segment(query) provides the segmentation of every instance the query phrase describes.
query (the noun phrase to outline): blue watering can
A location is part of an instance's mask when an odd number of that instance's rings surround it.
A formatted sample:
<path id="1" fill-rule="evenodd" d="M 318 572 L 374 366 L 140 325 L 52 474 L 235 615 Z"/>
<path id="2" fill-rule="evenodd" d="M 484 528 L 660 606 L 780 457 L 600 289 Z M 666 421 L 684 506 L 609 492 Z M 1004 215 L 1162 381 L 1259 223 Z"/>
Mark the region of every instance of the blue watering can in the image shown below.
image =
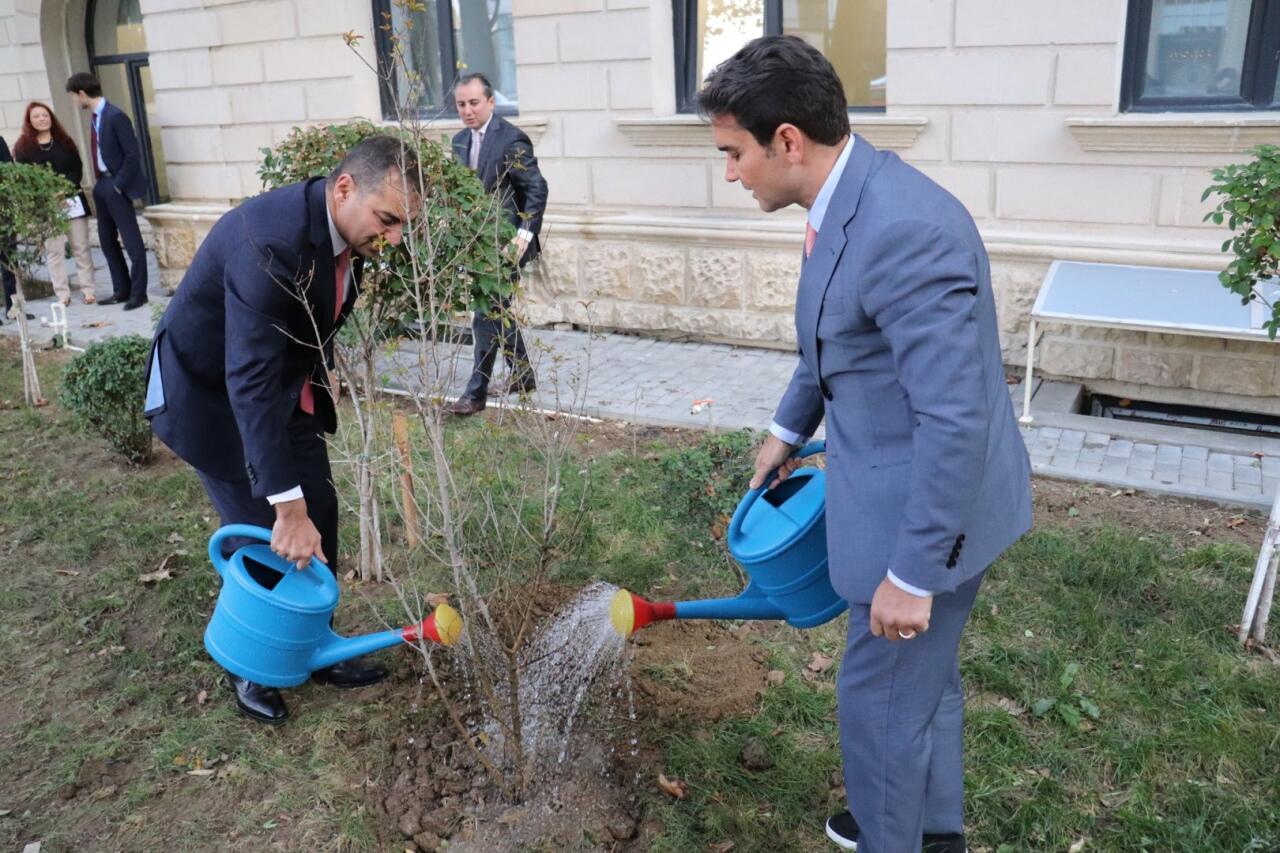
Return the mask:
<path id="1" fill-rule="evenodd" d="M 825 475 L 822 470 L 808 467 L 798 469 L 772 491 L 766 485 L 746 493 L 732 517 L 727 533 L 728 548 L 751 580 L 738 597 L 680 602 L 650 602 L 626 590 L 618 590 L 611 603 L 610 618 L 615 629 L 624 637 L 654 621 L 673 619 L 783 619 L 796 628 L 811 628 L 835 618 L 847 608 L 847 602 L 836 595 L 829 580 L 825 517 Z M 825 442 L 816 440 L 794 454 L 801 458 L 825 452 Z"/>
<path id="2" fill-rule="evenodd" d="M 444 603 L 420 623 L 402 628 L 350 638 L 339 637 L 329 625 L 339 600 L 338 586 L 332 572 L 314 557 L 307 569 L 297 570 L 293 563 L 272 552 L 268 544 L 251 543 L 238 548 L 229 558 L 222 555 L 222 544 L 228 537 L 253 538 L 269 544 L 272 535 L 265 528 L 235 523 L 218 529 L 209 540 L 209 557 L 224 580 L 215 610 L 203 637 L 207 651 L 224 668 L 238 676 L 266 686 L 281 688 L 299 685 L 315 671 L 348 659 L 403 642 L 412 643 L 424 638 L 450 647 L 458 640 L 462 625 L 459 613 Z M 246 559 L 283 576 L 272 588 L 265 587 L 249 573 Z"/>

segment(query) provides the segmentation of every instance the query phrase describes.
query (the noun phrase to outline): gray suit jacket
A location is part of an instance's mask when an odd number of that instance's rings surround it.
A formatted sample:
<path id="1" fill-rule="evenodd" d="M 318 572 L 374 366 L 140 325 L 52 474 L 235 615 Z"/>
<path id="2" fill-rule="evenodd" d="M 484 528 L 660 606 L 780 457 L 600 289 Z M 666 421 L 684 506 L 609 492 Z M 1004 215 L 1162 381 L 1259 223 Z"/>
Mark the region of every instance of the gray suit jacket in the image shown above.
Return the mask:
<path id="1" fill-rule="evenodd" d="M 801 435 L 812 435 L 825 416 L 827 436 L 827 526 L 831 577 L 835 590 L 849 601 L 868 603 L 888 570 L 909 584 L 936 592 L 950 591 L 983 571 L 1031 525 L 1030 466 L 1006 387 L 987 254 L 970 216 L 954 197 L 892 153 L 880 152 L 858 136 L 797 287 L 796 320 L 800 361 L 779 406 L 775 422 Z"/>

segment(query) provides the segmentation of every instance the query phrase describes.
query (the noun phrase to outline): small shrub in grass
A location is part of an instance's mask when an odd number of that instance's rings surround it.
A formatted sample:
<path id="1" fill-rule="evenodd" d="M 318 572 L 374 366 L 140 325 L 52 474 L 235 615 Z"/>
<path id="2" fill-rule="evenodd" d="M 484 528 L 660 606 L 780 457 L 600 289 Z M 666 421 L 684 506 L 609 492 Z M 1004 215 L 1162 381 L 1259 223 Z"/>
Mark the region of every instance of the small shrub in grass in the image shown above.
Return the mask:
<path id="1" fill-rule="evenodd" d="M 91 346 L 68 365 L 60 393 L 60 401 L 86 426 L 104 437 L 112 448 L 134 464 L 147 464 L 152 458 L 152 435 L 150 425 L 143 415 L 145 403 L 145 369 L 151 342 L 138 335 L 114 338 Z"/>
<path id="2" fill-rule="evenodd" d="M 676 505 L 694 521 L 712 523 L 730 516 L 746 491 L 753 468 L 753 450 L 757 442 L 756 435 L 749 429 L 734 432 L 708 435 L 695 446 L 667 454 L 661 461 L 665 481 L 677 497 Z"/>

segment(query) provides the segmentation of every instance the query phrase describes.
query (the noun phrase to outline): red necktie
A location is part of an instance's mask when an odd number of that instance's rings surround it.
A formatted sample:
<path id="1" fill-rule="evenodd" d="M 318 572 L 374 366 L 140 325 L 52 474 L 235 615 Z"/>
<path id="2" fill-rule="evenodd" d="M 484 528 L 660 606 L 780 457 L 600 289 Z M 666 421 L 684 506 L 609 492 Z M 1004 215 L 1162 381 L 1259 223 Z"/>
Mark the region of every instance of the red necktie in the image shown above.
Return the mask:
<path id="1" fill-rule="evenodd" d="M 335 306 L 334 317 L 335 323 L 341 313 L 345 295 L 345 282 L 350 265 L 351 251 L 349 246 L 341 252 L 335 259 Z M 307 381 L 301 388 L 299 399 L 299 407 L 308 414 L 315 414 L 315 398 L 314 381 Z"/>
<path id="2" fill-rule="evenodd" d="M 93 116 L 91 120 L 91 160 L 92 172 L 95 178 L 100 177 L 100 171 L 98 163 L 99 149 L 97 127 L 97 116 Z"/>
<path id="3" fill-rule="evenodd" d="M 804 247 L 804 252 L 806 259 L 811 255 L 816 239 L 818 232 L 814 229 L 810 223 L 806 222 L 806 229 Z"/>

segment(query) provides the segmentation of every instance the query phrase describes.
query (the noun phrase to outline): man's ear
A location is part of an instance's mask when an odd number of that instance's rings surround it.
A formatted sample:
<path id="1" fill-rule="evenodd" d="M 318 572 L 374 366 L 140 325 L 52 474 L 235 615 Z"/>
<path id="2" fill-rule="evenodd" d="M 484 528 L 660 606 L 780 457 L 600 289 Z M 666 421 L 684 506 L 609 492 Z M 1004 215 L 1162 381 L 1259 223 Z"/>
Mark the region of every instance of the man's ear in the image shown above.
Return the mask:
<path id="1" fill-rule="evenodd" d="M 775 132 L 776 149 L 791 163 L 798 164 L 802 159 L 808 139 L 798 127 L 789 123 L 782 123 Z"/>
<path id="2" fill-rule="evenodd" d="M 335 201 L 340 200 L 344 202 L 349 198 L 354 195 L 355 189 L 355 182 L 350 174 L 344 173 L 339 176 L 334 185 L 334 193 Z"/>

